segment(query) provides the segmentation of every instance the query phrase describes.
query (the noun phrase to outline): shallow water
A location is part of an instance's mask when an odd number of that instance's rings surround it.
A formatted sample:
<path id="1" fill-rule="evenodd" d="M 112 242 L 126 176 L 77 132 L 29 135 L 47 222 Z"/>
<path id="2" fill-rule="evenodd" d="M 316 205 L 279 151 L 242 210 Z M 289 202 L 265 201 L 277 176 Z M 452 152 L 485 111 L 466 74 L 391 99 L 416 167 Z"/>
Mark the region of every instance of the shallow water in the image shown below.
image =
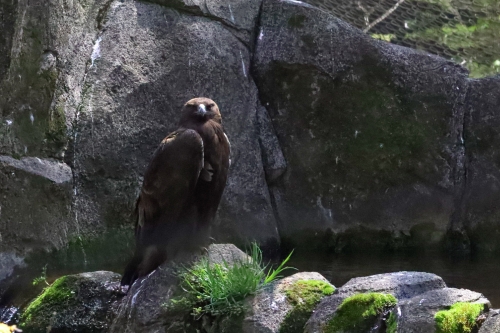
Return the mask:
<path id="1" fill-rule="evenodd" d="M 420 271 L 433 273 L 442 277 L 448 287 L 464 288 L 479 292 L 489 299 L 494 308 L 500 307 L 500 286 L 499 282 L 500 272 L 500 258 L 494 256 L 479 258 L 453 258 L 437 254 L 427 254 L 411 255 L 382 253 L 384 254 L 360 254 L 346 254 L 322 256 L 312 255 L 294 255 L 290 261 L 289 265 L 303 271 L 316 271 L 320 273 L 337 287 L 341 286 L 351 278 L 383 273 L 402 271 Z"/>

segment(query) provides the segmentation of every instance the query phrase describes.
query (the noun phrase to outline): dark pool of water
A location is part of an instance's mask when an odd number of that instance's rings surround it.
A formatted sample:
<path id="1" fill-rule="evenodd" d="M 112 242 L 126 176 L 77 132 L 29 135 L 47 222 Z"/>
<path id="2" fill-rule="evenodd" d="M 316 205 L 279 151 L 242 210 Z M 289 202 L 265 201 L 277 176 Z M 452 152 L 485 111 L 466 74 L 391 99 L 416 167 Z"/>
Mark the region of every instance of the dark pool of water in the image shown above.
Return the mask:
<path id="1" fill-rule="evenodd" d="M 320 273 L 337 287 L 341 286 L 351 278 L 383 273 L 402 271 L 420 271 L 433 273 L 442 277 L 448 287 L 464 288 L 479 292 L 489 299 L 493 307 L 500 308 L 500 258 L 495 256 L 476 258 L 454 258 L 435 253 L 414 255 L 378 253 L 360 253 L 347 255 L 346 254 L 321 256 L 315 255 L 294 255 L 288 264 L 302 271 L 315 271 Z"/>

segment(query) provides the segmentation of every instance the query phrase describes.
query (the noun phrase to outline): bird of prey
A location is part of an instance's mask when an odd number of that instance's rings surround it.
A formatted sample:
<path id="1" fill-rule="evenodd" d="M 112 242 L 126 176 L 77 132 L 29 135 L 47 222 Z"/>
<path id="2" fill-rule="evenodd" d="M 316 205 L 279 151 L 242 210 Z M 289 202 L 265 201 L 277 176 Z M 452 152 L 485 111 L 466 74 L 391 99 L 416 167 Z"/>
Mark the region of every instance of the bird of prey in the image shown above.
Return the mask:
<path id="1" fill-rule="evenodd" d="M 136 245 L 135 253 L 125 270 L 121 283 L 123 285 L 131 285 L 136 279 L 149 274 L 165 261 L 173 259 L 178 251 L 191 250 L 208 244 L 210 225 L 214 218 L 226 183 L 230 161 L 230 143 L 223 129 L 221 115 L 217 105 L 212 99 L 199 97 L 189 100 L 182 108 L 178 129 L 166 136 L 156 150 L 145 173 L 142 187 L 136 203 L 135 211 L 136 217 L 135 231 Z"/>

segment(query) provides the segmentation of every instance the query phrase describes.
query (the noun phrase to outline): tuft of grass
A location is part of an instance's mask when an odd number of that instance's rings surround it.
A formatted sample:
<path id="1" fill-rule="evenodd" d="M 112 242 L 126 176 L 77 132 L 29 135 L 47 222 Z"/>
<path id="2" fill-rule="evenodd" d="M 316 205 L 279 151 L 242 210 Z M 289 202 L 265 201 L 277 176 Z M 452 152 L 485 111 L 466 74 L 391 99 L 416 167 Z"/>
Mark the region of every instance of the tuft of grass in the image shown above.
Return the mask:
<path id="1" fill-rule="evenodd" d="M 378 316 L 383 314 L 396 305 L 397 301 L 395 297 L 389 294 L 375 293 L 363 293 L 354 295 L 345 299 L 338 308 L 334 315 L 329 321 L 326 326 L 325 332 L 328 333 L 346 332 L 355 333 L 362 333 L 370 331 Z"/>
<path id="2" fill-rule="evenodd" d="M 434 316 L 436 324 L 436 333 L 470 333 L 476 325 L 476 319 L 483 310 L 485 305 L 481 304 L 464 302 L 457 302 L 451 306 L 449 310 L 438 311 Z"/>
<path id="3" fill-rule="evenodd" d="M 213 316 L 224 315 L 237 315 L 243 313 L 243 300 L 248 296 L 253 294 L 267 284 L 277 279 L 283 271 L 291 268 L 285 266 L 294 251 L 275 269 L 267 270 L 267 265 L 263 265 L 262 252 L 256 243 L 252 243 L 249 258 L 230 264 L 226 262 L 211 264 L 207 258 L 203 258 L 191 268 L 186 268 L 180 273 L 181 287 L 185 293 L 179 297 L 173 298 L 165 306 L 171 311 L 184 311 L 191 308 L 191 314 L 198 318 L 207 313 Z"/>
<path id="4" fill-rule="evenodd" d="M 32 284 L 35 286 L 41 283 L 45 283 L 46 286 L 49 286 L 49 284 L 47 280 L 47 265 L 48 267 L 47 263 L 42 269 L 41 275 L 33 279 Z"/>
<path id="5" fill-rule="evenodd" d="M 335 289 L 331 284 L 320 280 L 298 280 L 285 290 L 286 297 L 294 307 L 286 316 L 278 331 L 281 333 L 302 333 L 304 330 L 304 326 L 311 315 L 315 307 L 324 296 L 331 295 Z"/>

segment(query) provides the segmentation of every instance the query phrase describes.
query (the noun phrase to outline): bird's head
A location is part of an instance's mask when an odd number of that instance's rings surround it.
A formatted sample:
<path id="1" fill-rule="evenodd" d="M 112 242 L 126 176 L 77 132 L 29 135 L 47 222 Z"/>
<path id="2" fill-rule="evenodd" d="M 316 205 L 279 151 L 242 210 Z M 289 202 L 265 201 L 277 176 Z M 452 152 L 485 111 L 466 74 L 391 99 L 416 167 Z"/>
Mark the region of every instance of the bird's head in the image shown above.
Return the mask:
<path id="1" fill-rule="evenodd" d="M 181 118 L 180 125 L 184 125 L 190 123 L 202 123 L 207 121 L 212 120 L 220 124 L 222 123 L 221 115 L 218 107 L 216 103 L 212 100 L 208 98 L 200 97 L 189 100 L 183 107 Z"/>

